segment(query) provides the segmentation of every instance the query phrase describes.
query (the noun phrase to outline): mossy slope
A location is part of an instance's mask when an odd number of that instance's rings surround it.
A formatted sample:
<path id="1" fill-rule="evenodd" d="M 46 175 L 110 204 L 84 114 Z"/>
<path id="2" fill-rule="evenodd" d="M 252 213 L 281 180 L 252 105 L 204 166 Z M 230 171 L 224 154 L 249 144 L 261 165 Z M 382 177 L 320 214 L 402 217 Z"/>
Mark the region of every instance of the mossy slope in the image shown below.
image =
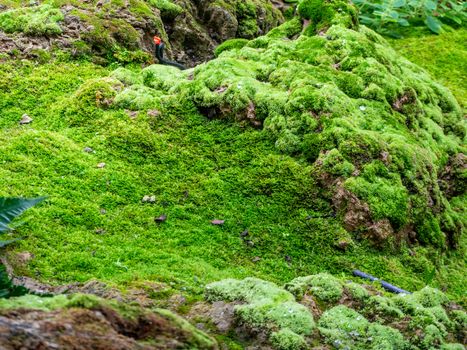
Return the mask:
<path id="1" fill-rule="evenodd" d="M 306 158 L 313 166 L 314 177 L 326 188 L 328 196 L 347 230 L 362 234 L 379 243 L 395 238 L 443 247 L 457 247 L 464 227 L 457 203 L 458 199 L 447 194 L 447 188 L 458 185 L 455 179 L 444 181 L 441 175 L 450 162 L 464 151 L 465 125 L 459 105 L 448 90 L 431 79 L 425 71 L 398 55 L 383 38 L 367 28 L 357 26 L 354 9 L 339 2 L 303 1 L 299 7 L 326 6 L 326 17 L 311 10 L 301 15 L 315 24 L 302 30 L 301 19 L 295 18 L 262 37 L 230 46 L 216 59 L 195 68 L 194 72 L 170 77 L 147 74 L 149 68 L 143 70 L 139 85 L 127 80 L 128 87 L 117 95 L 118 106 L 136 109 L 150 108 L 145 104 L 138 106 L 137 100 L 153 101 L 157 105 L 157 100 L 176 101 L 190 108 L 194 106 L 210 118 L 228 117 L 257 127 L 262 125 L 280 151 Z"/>

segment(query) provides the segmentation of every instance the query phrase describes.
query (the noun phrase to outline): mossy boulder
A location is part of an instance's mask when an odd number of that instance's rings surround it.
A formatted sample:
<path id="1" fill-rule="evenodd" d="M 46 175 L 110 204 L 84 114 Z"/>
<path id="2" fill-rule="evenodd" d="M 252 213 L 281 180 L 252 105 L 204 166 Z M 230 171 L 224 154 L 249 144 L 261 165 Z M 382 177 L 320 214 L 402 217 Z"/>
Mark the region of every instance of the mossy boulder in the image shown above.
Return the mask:
<path id="1" fill-rule="evenodd" d="M 0 342 L 7 348 L 14 348 L 20 343 L 22 349 L 36 349 L 48 344 L 61 349 L 91 348 L 116 349 L 218 349 L 216 341 L 178 316 L 166 310 L 158 309 L 148 311 L 136 306 L 106 300 L 90 295 L 77 294 L 68 296 L 60 295 L 51 298 L 28 295 L 22 297 L 0 300 L 0 317 L 2 321 L 0 327 Z"/>
<path id="2" fill-rule="evenodd" d="M 346 2 L 335 1 L 303 1 L 299 3 L 299 15 L 261 37 L 248 41 L 228 41 L 218 49 L 218 58 L 199 66 L 162 88 L 153 78 L 145 78 L 145 85 L 168 93 L 166 98 L 177 101 L 187 109 L 195 108 L 210 118 L 229 118 L 245 125 L 260 127 L 274 139 L 279 150 L 307 160 L 314 168 L 312 176 L 326 189 L 323 193 L 341 219 L 344 227 L 358 238 L 365 237 L 380 245 L 390 242 L 405 240 L 411 243 L 431 244 L 437 247 L 457 247 L 464 225 L 457 210 L 460 192 L 452 188 L 461 188 L 461 175 L 446 175 L 454 158 L 466 151 L 462 141 L 467 132 L 460 107 L 451 93 L 435 81 L 422 69 L 397 54 L 382 37 L 354 21 L 355 9 Z M 325 8 L 326 20 L 317 19 L 316 6 Z M 308 29 L 313 24 L 327 23 L 316 32 Z M 439 186 L 443 179 L 449 178 L 449 186 Z"/>
<path id="3" fill-rule="evenodd" d="M 206 300 L 213 302 L 217 301 L 240 302 L 234 309 L 239 322 L 245 325 L 252 332 L 265 332 L 277 349 L 302 349 L 306 343 L 304 337 L 311 334 L 315 326 L 312 314 L 302 305 L 298 304 L 292 294 L 272 283 L 253 278 L 247 278 L 243 280 L 229 279 L 207 285 L 205 291 Z"/>

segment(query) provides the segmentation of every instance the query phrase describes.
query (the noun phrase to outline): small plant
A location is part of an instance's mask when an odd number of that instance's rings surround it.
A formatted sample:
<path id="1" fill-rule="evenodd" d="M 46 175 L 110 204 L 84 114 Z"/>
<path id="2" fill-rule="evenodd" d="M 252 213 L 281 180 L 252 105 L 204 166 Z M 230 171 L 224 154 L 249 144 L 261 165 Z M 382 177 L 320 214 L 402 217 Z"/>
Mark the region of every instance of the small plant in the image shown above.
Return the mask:
<path id="1" fill-rule="evenodd" d="M 423 23 L 433 32 L 437 34 L 441 32 L 443 23 L 462 25 L 466 20 L 467 3 L 457 0 L 442 0 L 438 1 L 432 0 L 352 0 L 355 5 L 359 8 L 361 23 L 368 26 L 382 34 L 397 37 L 401 36 L 397 31 L 402 27 L 407 27 L 419 23 Z"/>
<path id="2" fill-rule="evenodd" d="M 41 197 L 32 199 L 16 198 L 8 198 L 0 197 L 0 235 L 12 230 L 9 225 L 12 220 L 23 213 L 26 210 L 32 207 L 45 199 L 45 197 Z M 18 239 L 4 240 L 0 240 L 0 248 L 12 243 L 18 240 Z"/>

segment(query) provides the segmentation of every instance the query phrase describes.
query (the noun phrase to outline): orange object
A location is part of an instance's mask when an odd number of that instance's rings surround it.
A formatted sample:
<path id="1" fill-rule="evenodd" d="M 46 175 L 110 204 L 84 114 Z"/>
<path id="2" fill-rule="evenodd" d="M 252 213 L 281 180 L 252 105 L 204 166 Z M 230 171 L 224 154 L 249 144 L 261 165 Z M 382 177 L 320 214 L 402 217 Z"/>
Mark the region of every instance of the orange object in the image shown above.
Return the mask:
<path id="1" fill-rule="evenodd" d="M 160 45 L 162 41 L 160 37 L 156 36 L 154 36 L 153 40 L 155 41 L 153 42 L 157 45 Z"/>

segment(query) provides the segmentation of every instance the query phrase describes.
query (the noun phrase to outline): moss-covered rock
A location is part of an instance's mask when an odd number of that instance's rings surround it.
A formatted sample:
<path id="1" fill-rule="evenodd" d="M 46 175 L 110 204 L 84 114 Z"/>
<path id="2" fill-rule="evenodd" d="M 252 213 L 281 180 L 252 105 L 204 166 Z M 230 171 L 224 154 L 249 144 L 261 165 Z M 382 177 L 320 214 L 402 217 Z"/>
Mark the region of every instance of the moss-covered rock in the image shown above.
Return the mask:
<path id="1" fill-rule="evenodd" d="M 331 275 L 326 273 L 323 273 L 304 277 L 298 277 L 285 285 L 285 289 L 289 291 L 297 297 L 300 298 L 308 292 L 320 300 L 326 302 L 336 302 L 341 298 L 343 291 L 341 283 L 338 279 Z"/>
<path id="2" fill-rule="evenodd" d="M 78 294 L 69 296 L 59 295 L 51 298 L 28 295 L 22 297 L 0 300 L 0 317 L 2 321 L 0 327 L 0 339 L 2 346 L 15 347 L 20 344 L 23 349 L 37 349 L 45 343 L 50 344 L 62 349 L 86 348 L 129 349 L 217 349 L 216 341 L 178 316 L 166 310 L 157 309 L 150 311 L 134 306 L 113 301 L 107 301 L 94 296 Z M 23 340 L 27 336 L 27 343 Z"/>
<path id="3" fill-rule="evenodd" d="M 206 286 L 205 294 L 208 301 L 222 301 L 237 302 L 244 303 L 235 307 L 235 313 L 240 323 L 245 324 L 250 331 L 258 332 L 263 331 L 269 334 L 270 340 L 277 349 L 286 349 L 288 345 L 290 349 L 302 349 L 305 343 L 303 336 L 310 335 L 315 326 L 312 314 L 304 306 L 297 303 L 293 295 L 272 283 L 253 278 L 247 278 L 243 280 L 228 279 L 223 281 L 213 283 Z"/>
<path id="4" fill-rule="evenodd" d="M 325 194 L 341 218 L 346 229 L 370 238 L 373 242 L 382 243 L 398 238 L 441 247 L 457 246 L 460 234 L 464 229 L 460 215 L 452 209 L 450 192 L 438 182 L 451 156 L 464 152 L 461 140 L 465 137 L 465 127 L 459 105 L 449 91 L 434 81 L 420 68 L 396 54 L 384 39 L 364 26 L 359 27 L 353 20 L 356 9 L 342 1 L 304 1 L 299 4 L 301 16 L 316 24 L 322 23 L 312 17 L 325 15 L 315 13 L 315 8 L 326 8 L 326 25 L 316 34 L 304 28 L 301 19 L 297 16 L 263 36 L 246 43 L 242 41 L 226 42 L 225 46 L 220 46 L 218 58 L 197 67 L 187 76 L 178 78 L 171 82 L 170 98 L 177 100 L 189 108 L 195 107 L 208 117 L 229 118 L 257 127 L 263 126 L 265 132 L 275 139 L 277 148 L 281 151 L 306 158 L 314 167 L 313 176 L 328 190 Z M 460 175 L 450 177 L 450 188 L 459 187 Z M 146 79 L 145 85 L 151 86 L 153 80 Z"/>
<path id="5" fill-rule="evenodd" d="M 269 335 L 269 340 L 275 349 L 308 349 L 311 344 L 326 344 L 337 349 L 410 349 L 417 350 L 437 348 L 456 349 L 459 343 L 464 342 L 467 330 L 466 313 L 460 306 L 448 303 L 448 299 L 444 293 L 430 287 L 426 287 L 409 295 L 386 295 L 376 286 L 363 286 L 354 282 L 344 281 L 329 274 L 324 273 L 316 275 L 297 278 L 286 284 L 283 289 L 271 283 L 256 279 L 249 278 L 244 280 L 226 280 L 208 285 L 206 291 L 206 298 L 211 302 L 221 301 L 239 303 L 234 307 L 239 324 L 246 324 L 255 336 L 264 332 Z M 283 318 L 288 314 L 287 309 L 296 303 L 289 291 L 298 297 L 298 302 L 305 306 L 318 319 L 317 323 L 318 333 L 314 328 L 304 328 L 303 318 Z M 214 318 L 214 323 L 220 322 Z"/>

